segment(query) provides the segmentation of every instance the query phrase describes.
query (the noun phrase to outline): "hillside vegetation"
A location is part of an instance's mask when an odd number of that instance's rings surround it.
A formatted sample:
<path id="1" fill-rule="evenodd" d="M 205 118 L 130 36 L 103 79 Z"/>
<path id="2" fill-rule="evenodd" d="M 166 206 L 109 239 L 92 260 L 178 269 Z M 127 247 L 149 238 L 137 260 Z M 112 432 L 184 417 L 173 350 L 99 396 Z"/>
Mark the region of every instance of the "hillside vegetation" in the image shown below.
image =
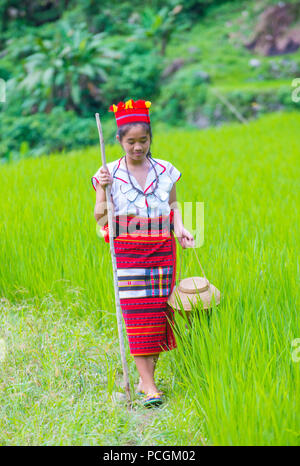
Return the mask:
<path id="1" fill-rule="evenodd" d="M 151 121 L 154 127 L 163 123 L 172 127 L 201 129 L 243 119 L 251 120 L 265 113 L 280 111 L 299 111 L 299 103 L 292 100 L 293 80 L 300 76 L 300 49 L 295 46 L 290 53 L 267 55 L 246 47 L 253 38 L 265 12 L 272 7 L 281 9 L 280 3 L 270 0 L 248 1 L 215 1 L 189 0 L 183 3 L 178 0 L 156 1 L 144 4 L 136 1 L 128 2 L 81 0 L 59 2 L 49 1 L 45 7 L 38 1 L 12 8 L 8 0 L 0 0 L 0 32 L 0 77 L 6 86 L 6 102 L 0 102 L 0 160 L 3 162 L 95 145 L 98 141 L 94 113 L 99 111 L 103 122 L 106 141 L 112 143 L 114 139 L 115 123 L 113 115 L 107 112 L 110 105 L 130 98 L 152 100 Z M 288 3 L 297 6 L 291 22 L 287 21 L 285 28 L 289 31 L 298 30 L 300 22 L 300 3 L 294 0 Z"/>

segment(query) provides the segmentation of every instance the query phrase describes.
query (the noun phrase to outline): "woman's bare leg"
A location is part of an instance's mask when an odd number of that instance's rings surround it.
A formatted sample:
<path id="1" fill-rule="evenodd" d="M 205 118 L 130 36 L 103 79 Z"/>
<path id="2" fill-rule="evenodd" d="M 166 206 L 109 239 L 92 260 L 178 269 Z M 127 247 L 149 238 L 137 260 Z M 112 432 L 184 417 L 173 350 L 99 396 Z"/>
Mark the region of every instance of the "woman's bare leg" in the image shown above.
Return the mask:
<path id="1" fill-rule="evenodd" d="M 143 356 L 134 356 L 134 358 L 138 371 L 140 375 L 140 378 L 138 386 L 138 390 L 143 390 L 146 394 L 150 393 L 159 392 L 155 384 L 154 378 L 154 374 L 157 361 L 159 357 L 159 353 L 155 355 Z"/>

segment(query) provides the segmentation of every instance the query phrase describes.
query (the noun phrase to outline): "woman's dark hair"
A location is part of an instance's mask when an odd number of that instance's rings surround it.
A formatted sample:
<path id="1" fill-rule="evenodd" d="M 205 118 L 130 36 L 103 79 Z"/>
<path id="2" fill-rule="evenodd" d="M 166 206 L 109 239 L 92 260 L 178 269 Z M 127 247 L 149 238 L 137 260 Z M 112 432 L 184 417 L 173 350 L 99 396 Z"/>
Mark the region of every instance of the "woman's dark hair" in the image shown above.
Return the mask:
<path id="1" fill-rule="evenodd" d="M 128 123 L 123 125 L 118 128 L 117 132 L 117 136 L 119 136 L 119 139 L 121 143 L 124 136 L 125 136 L 130 129 L 134 126 L 141 125 L 146 131 L 146 132 L 150 137 L 150 146 L 152 142 L 152 133 L 151 126 L 149 123 L 143 122 L 134 122 L 132 123 Z M 147 156 L 151 155 L 150 148 L 147 155 Z"/>

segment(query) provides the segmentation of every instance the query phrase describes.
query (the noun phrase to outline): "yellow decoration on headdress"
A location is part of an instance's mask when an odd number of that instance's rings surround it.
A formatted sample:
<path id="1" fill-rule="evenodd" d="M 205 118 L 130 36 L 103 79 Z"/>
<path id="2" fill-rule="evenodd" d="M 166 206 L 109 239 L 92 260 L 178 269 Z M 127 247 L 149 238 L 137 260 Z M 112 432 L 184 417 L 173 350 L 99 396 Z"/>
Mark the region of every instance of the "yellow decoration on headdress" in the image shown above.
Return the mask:
<path id="1" fill-rule="evenodd" d="M 149 108 L 150 108 L 151 104 L 151 101 L 146 101 L 145 104 L 146 107 Z"/>
<path id="2" fill-rule="evenodd" d="M 128 100 L 125 104 L 125 109 L 131 108 L 132 110 L 133 106 L 132 103 L 132 99 Z"/>
<path id="3" fill-rule="evenodd" d="M 117 111 L 117 107 L 114 103 L 112 106 L 113 107 L 113 111 L 116 112 Z"/>

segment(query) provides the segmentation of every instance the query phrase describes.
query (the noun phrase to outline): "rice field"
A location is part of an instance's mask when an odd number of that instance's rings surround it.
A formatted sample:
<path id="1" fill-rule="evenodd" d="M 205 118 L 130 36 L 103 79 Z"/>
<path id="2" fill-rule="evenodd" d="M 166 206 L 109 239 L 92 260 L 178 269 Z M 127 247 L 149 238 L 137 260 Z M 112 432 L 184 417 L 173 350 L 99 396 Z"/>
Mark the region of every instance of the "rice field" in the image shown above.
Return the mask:
<path id="1" fill-rule="evenodd" d="M 154 131 L 152 157 L 170 160 L 183 174 L 176 187 L 179 201 L 204 202 L 204 242 L 198 253 L 207 278 L 221 291 L 223 299 L 210 316 L 200 315 L 187 330 L 183 318 L 176 314 L 177 350 L 162 354 L 158 362 L 156 379 L 159 387 L 167 394 L 165 404 L 157 410 L 144 410 L 136 396 L 130 412 L 122 401 L 122 368 L 119 349 L 109 246 L 97 236 L 93 214 L 95 195 L 90 179 L 102 163 L 98 146 L 86 150 L 22 160 L 0 167 L 0 216 L 1 238 L 0 261 L 0 445 L 300 445 L 299 399 L 300 387 L 299 258 L 299 135 L 300 113 L 271 113 L 246 125 L 234 124 L 203 130 Z M 183 253 L 183 277 L 202 274 L 190 250 Z M 132 393 L 139 378 L 126 339 L 126 349 Z M 106 146 L 106 160 L 111 161 L 122 155 L 120 146 Z"/>

